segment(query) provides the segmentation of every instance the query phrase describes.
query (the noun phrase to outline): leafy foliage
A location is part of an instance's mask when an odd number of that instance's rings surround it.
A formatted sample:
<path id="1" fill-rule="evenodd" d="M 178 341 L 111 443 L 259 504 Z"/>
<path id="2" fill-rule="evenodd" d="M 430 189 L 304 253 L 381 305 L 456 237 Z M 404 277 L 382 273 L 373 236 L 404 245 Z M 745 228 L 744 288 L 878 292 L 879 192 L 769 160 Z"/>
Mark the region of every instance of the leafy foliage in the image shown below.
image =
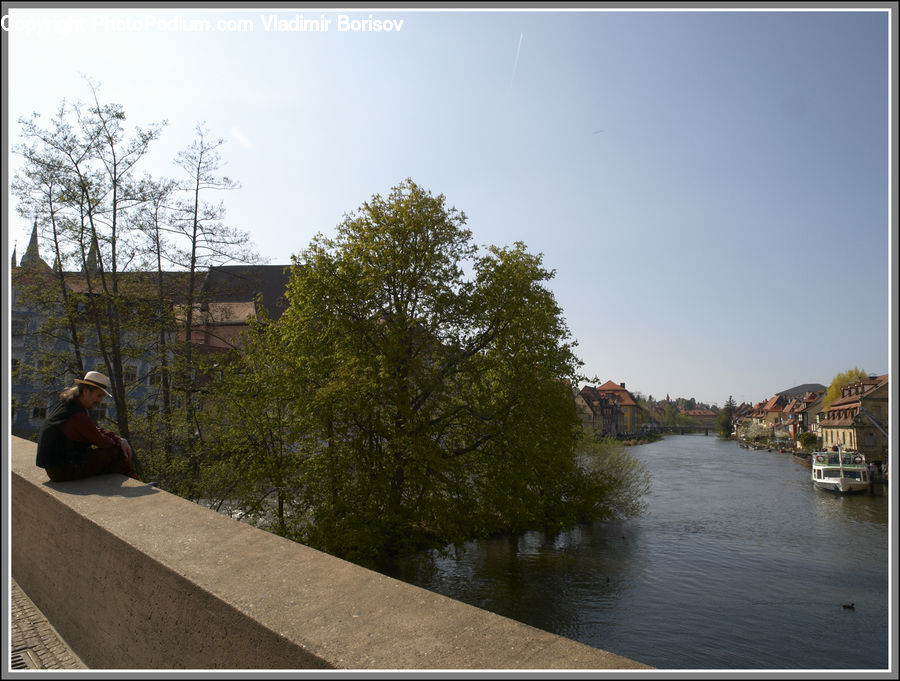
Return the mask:
<path id="1" fill-rule="evenodd" d="M 232 425 L 229 448 L 221 457 L 256 494 L 289 487 L 294 495 L 277 522 L 288 536 L 362 564 L 385 565 L 400 555 L 424 548 L 440 548 L 490 533 L 567 529 L 582 520 L 636 511 L 641 488 L 628 486 L 633 465 L 625 456 L 578 450 L 581 430 L 570 391 L 579 365 L 560 309 L 545 283 L 554 276 L 523 244 L 477 251 L 462 214 L 407 179 L 386 198 L 377 195 L 344 220 L 333 239 L 319 235 L 294 261 L 289 292 L 290 306 L 278 322 L 258 328 L 228 392 L 234 401 L 216 400 Z M 253 424 L 248 401 L 265 415 Z"/>
<path id="2" fill-rule="evenodd" d="M 480 250 L 471 243 L 465 215 L 408 180 L 384 198 L 377 195 L 344 220 L 333 239 L 319 235 L 293 262 L 288 310 L 277 323 L 264 318 L 252 325 L 242 350 L 228 356 L 196 352 L 191 342 L 194 310 L 201 310 L 201 271 L 228 259 L 251 260 L 244 233 L 224 227 L 222 206 L 205 203 L 203 193 L 235 186 L 218 172 L 220 143 L 198 126 L 197 140 L 176 159 L 188 181 L 137 179 L 138 167 L 160 127 L 127 135 L 120 105 L 102 105 L 92 85 L 93 105 L 62 108 L 49 127 L 40 127 L 37 116 L 25 122 L 25 169 L 13 182 L 22 215 L 35 216 L 56 256 L 56 264 L 18 286 L 24 300 L 45 319 L 43 358 L 56 351 L 57 367 L 36 362 L 49 387 L 63 375 L 97 367 L 112 377 L 118 432 L 139 442 L 145 477 L 159 480 L 167 490 L 252 520 L 277 532 L 364 564 L 377 565 L 422 548 L 440 548 L 490 533 L 569 529 L 579 521 L 638 512 L 646 478 L 624 453 L 584 442 L 571 393 L 580 365 L 561 311 L 546 283 L 555 276 L 523 243 Z M 132 388 L 149 377 L 128 375 L 129 362 L 156 362 L 151 393 L 162 400 L 153 411 L 134 403 Z M 168 265 L 183 274 L 173 288 Z M 75 289 L 64 272 L 79 272 Z"/>
<path id="3" fill-rule="evenodd" d="M 803 451 L 809 452 L 814 450 L 818 442 L 818 436 L 814 433 L 808 432 L 804 432 L 799 434 L 797 439 Z"/>
<path id="4" fill-rule="evenodd" d="M 733 429 L 733 418 L 737 406 L 732 397 L 730 395 L 723 409 L 717 414 L 715 422 L 717 432 L 719 436 L 726 439 L 731 436 Z"/>
<path id="5" fill-rule="evenodd" d="M 580 519 L 615 519 L 638 515 L 645 509 L 645 498 L 651 488 L 651 479 L 648 471 L 637 459 L 630 455 L 620 441 L 610 438 L 596 439 L 585 436 L 578 444 L 583 481 L 588 493 L 581 498 L 591 504 L 580 510 Z"/>
<path id="6" fill-rule="evenodd" d="M 29 326 L 15 377 L 29 388 L 35 406 L 45 405 L 54 392 L 89 369 L 98 369 L 110 377 L 115 424 L 105 424 L 140 447 L 147 474 L 174 484 L 186 473 L 198 474 L 194 437 L 199 433 L 193 398 L 204 389 L 194 378 L 203 375 L 207 358 L 194 356 L 192 313 L 203 305 L 202 281 L 210 267 L 233 261 L 255 261 L 247 235 L 224 224 L 224 207 L 206 201 L 207 194 L 234 187 L 235 183 L 219 174 L 221 140 L 212 139 L 202 125 L 197 127 L 196 138 L 176 159 L 186 179 L 180 182 L 139 175 L 143 161 L 163 126 L 128 129 L 122 105 L 102 103 L 96 86 L 89 82 L 93 100 L 87 104 L 62 102 L 56 115 L 46 124 L 37 113 L 20 121 L 23 141 L 15 150 L 24 160 L 11 185 L 21 215 L 33 219 L 45 248 L 51 250 L 55 263 L 51 269 L 37 257 L 16 275 L 16 307 L 29 317 Z M 156 365 L 152 377 L 137 372 L 140 364 Z M 191 460 L 186 468 L 174 458 L 189 451 Z M 137 403 L 136 394 L 147 402 Z"/>
<path id="7" fill-rule="evenodd" d="M 841 397 L 841 388 L 847 385 L 868 378 L 868 373 L 855 367 L 854 368 L 837 374 L 832 380 L 825 394 L 822 405 L 823 409 L 827 409 L 833 401 Z"/>

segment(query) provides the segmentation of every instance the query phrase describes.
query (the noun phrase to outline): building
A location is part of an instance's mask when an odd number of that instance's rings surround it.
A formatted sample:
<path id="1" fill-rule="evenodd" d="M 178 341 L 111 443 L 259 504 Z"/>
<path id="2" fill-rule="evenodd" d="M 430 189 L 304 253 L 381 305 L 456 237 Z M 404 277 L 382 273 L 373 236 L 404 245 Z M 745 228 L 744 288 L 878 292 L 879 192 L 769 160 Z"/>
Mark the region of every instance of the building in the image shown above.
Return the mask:
<path id="1" fill-rule="evenodd" d="M 609 381 L 595 388 L 596 394 L 616 403 L 622 412 L 621 428 L 617 435 L 629 435 L 638 433 L 643 425 L 643 421 L 641 409 L 636 399 L 626 388 L 624 383 L 619 384 Z"/>
<path id="2" fill-rule="evenodd" d="M 797 421 L 797 435 L 808 432 L 818 435 L 818 415 L 822 410 L 823 400 L 824 402 L 825 389 L 807 392 L 800 400 L 795 410 Z"/>
<path id="3" fill-rule="evenodd" d="M 584 386 L 580 392 L 575 395 L 575 403 L 582 421 L 582 427 L 586 431 L 614 437 L 618 436 L 624 426 L 624 412 L 616 401 L 600 393 L 594 386 Z"/>
<path id="4" fill-rule="evenodd" d="M 236 349 L 240 347 L 241 337 L 250 319 L 257 319 L 264 308 L 267 317 L 273 321 L 279 318 L 287 307 L 286 291 L 289 280 L 289 267 L 282 265 L 241 265 L 216 267 L 206 273 L 197 297 L 200 302 L 195 303 L 191 327 L 191 341 L 196 345 L 209 349 Z M 176 315 L 183 323 L 185 315 L 183 305 Z M 179 333 L 179 341 L 184 338 L 183 328 Z"/>
<path id="5" fill-rule="evenodd" d="M 691 410 L 682 410 L 681 413 L 685 416 L 693 420 L 698 426 L 711 429 L 715 428 L 716 424 L 717 413 L 710 409 L 693 409 Z"/>
<path id="6" fill-rule="evenodd" d="M 784 409 L 788 405 L 788 400 L 783 395 L 777 394 L 768 400 L 762 408 L 763 416 L 762 424 L 773 427 L 781 422 Z"/>
<path id="7" fill-rule="evenodd" d="M 867 460 L 875 463 L 887 461 L 888 451 L 888 414 L 889 375 L 870 377 L 842 387 L 841 397 L 835 400 L 823 411 L 818 414 L 818 433 L 825 448 L 838 447 L 863 453 Z"/>
<path id="8" fill-rule="evenodd" d="M 85 371 L 96 370 L 114 377 L 91 341 L 92 328 L 85 323 L 78 333 L 84 340 L 80 358 L 76 358 L 67 333 L 58 333 L 62 327 L 52 328 L 54 317 L 63 318 L 63 306 L 92 294 L 91 259 L 83 272 L 62 272 L 47 265 L 39 256 L 36 223 L 29 244 L 19 264 L 11 261 L 11 403 L 11 432 L 23 438 L 34 437 L 39 431 L 46 413 L 61 388 L 69 385 Z M 216 267 L 202 274 L 192 318 L 191 340 L 202 356 L 239 347 L 240 338 L 250 319 L 256 318 L 264 305 L 268 317 L 276 320 L 286 308 L 285 294 L 289 278 L 289 267 L 280 265 Z M 158 410 L 162 386 L 160 344 L 154 339 L 137 339 L 146 329 L 131 325 L 128 345 L 138 352 L 121 360 L 123 382 L 129 406 L 138 414 Z M 183 324 L 183 312 L 188 290 L 188 273 L 182 272 L 155 273 L 127 271 L 116 273 L 118 290 L 129 302 L 129 308 L 137 308 L 162 294 L 165 304 Z M 183 329 L 173 325 L 165 342 L 171 349 L 186 336 Z M 116 420 L 116 405 L 110 400 L 94 417 L 100 421 L 105 417 Z"/>

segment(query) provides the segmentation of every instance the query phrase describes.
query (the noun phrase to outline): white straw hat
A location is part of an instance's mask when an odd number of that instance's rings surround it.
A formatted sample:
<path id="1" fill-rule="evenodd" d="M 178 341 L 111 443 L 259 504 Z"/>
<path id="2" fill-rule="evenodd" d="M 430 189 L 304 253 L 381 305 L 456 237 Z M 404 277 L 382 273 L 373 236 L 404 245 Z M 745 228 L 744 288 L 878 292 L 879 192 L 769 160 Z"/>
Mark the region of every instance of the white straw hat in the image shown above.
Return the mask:
<path id="1" fill-rule="evenodd" d="M 84 379 L 76 379 L 75 382 L 79 384 L 101 389 L 107 396 L 112 397 L 111 393 L 109 391 L 110 383 L 108 377 L 99 372 L 94 371 L 90 371 L 85 374 Z"/>

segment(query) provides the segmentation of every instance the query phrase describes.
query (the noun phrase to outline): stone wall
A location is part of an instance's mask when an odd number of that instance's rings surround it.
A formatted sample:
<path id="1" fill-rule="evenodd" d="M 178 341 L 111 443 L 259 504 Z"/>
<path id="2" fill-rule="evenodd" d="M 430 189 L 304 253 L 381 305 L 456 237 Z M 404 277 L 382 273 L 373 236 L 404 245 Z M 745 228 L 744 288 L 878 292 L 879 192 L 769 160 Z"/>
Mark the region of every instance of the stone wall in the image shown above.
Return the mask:
<path id="1" fill-rule="evenodd" d="M 11 574 L 75 652 L 92 669 L 648 669 L 639 663 L 539 630 L 382 575 L 239 522 L 178 497 L 116 474 L 67 483 L 51 483 L 34 463 L 35 443 L 13 437 L 11 441 Z"/>

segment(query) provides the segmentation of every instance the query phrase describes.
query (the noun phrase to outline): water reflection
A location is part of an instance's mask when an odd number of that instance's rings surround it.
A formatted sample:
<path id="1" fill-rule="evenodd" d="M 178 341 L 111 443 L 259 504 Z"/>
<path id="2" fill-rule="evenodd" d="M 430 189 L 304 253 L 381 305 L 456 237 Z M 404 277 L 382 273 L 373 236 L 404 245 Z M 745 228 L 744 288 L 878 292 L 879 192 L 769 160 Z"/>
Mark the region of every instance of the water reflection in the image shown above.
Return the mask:
<path id="1" fill-rule="evenodd" d="M 619 523 L 596 523 L 552 536 L 537 532 L 529 532 L 517 537 L 499 537 L 467 544 L 453 556 L 445 557 L 430 554 L 397 568 L 393 576 L 477 606 L 540 628 L 573 637 L 584 630 L 585 603 L 591 603 L 589 616 L 594 623 L 611 620 L 605 613 L 611 613 L 641 571 L 635 538 L 626 536 L 626 526 Z"/>
<path id="2" fill-rule="evenodd" d="M 884 491 L 884 485 L 879 485 L 879 493 L 875 496 L 866 494 L 842 495 L 824 490 L 816 490 L 814 505 L 813 511 L 829 523 L 843 523 L 879 526 L 886 528 L 888 521 L 888 498 Z"/>

